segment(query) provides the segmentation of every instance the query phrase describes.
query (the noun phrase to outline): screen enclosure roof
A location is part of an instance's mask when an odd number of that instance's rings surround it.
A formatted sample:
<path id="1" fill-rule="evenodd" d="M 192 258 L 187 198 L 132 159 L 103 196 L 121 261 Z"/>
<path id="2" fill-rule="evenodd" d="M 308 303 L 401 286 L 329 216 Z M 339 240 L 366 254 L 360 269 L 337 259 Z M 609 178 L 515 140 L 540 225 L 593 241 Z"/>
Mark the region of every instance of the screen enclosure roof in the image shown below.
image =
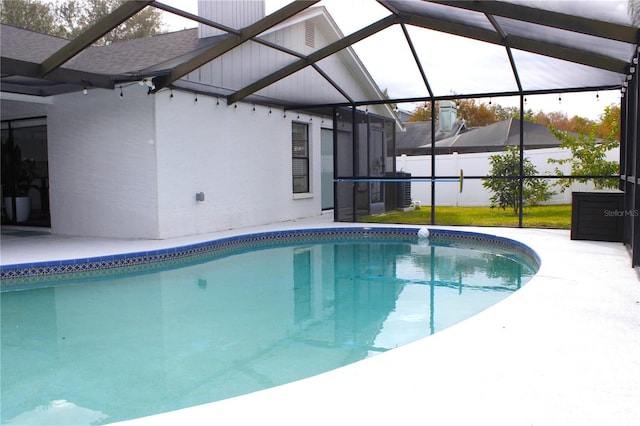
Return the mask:
<path id="1" fill-rule="evenodd" d="M 261 49 L 273 49 L 284 58 L 271 64 L 252 82 L 241 87 L 211 89 L 218 95 L 226 96 L 228 104 L 243 100 L 259 102 L 266 87 L 281 84 L 303 72 L 317 73 L 326 83 L 330 94 L 320 102 L 310 97 L 296 107 L 410 102 L 461 97 L 476 97 L 580 91 L 623 89 L 626 79 L 637 67 L 640 31 L 626 0 L 588 1 L 554 1 L 374 0 L 358 2 L 364 16 L 371 16 L 370 21 L 346 33 L 329 17 L 329 25 L 335 26 L 336 38 L 318 46 L 311 53 L 296 51 L 269 38 L 269 33 L 304 14 L 307 9 L 324 5 L 316 0 L 296 0 L 246 27 L 234 29 L 157 1 L 128 1 L 73 40 L 64 40 L 2 25 L 1 91 L 42 96 L 81 90 L 88 87 L 114 88 L 126 82 L 152 80 L 151 92 L 179 86 L 180 79 L 207 63 L 229 53 L 247 43 L 258 43 Z M 223 35 L 198 40 L 194 31 L 184 31 L 97 47 L 96 41 L 146 7 L 222 30 Z M 378 85 L 389 89 L 387 98 L 366 99 L 357 97 L 342 86 L 339 70 L 332 69 L 327 58 L 349 52 Z M 291 106 L 292 100 L 282 98 L 269 101 Z"/>

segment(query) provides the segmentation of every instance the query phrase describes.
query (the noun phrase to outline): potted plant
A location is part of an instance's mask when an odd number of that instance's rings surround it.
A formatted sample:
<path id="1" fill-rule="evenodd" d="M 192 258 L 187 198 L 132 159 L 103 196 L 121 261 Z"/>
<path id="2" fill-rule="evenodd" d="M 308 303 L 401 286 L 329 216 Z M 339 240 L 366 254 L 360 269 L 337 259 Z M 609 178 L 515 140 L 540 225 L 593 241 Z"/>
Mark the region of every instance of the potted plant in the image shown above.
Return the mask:
<path id="1" fill-rule="evenodd" d="M 2 189 L 5 212 L 10 221 L 13 221 L 15 216 L 16 222 L 23 222 L 28 219 L 31 209 L 31 200 L 28 193 L 32 185 L 32 181 L 36 177 L 35 168 L 35 161 L 32 159 L 23 158 L 19 146 L 14 144 L 11 129 L 9 129 L 9 137 L 6 142 L 2 144 Z"/>

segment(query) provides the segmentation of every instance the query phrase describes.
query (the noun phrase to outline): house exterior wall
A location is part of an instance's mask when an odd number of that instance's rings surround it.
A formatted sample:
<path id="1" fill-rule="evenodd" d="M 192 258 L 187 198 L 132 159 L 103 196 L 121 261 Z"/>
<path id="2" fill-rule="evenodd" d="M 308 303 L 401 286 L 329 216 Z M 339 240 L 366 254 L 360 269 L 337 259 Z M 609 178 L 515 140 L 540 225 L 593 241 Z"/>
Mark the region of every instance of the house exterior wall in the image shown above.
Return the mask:
<path id="1" fill-rule="evenodd" d="M 265 16 L 265 4 L 264 0 L 219 0 L 215 1 L 211 0 L 198 0 L 198 15 L 229 27 L 236 29 L 247 27 Z M 207 37 L 215 35 L 226 34 L 225 32 L 199 23 L 199 37 Z"/>
<path id="2" fill-rule="evenodd" d="M 321 214 L 321 128 L 331 128 L 330 119 L 302 114 L 273 109 L 246 103 L 228 106 L 214 97 L 199 95 L 197 103 L 192 93 L 177 91 L 149 95 L 136 85 L 125 89 L 124 100 L 119 100 L 118 91 L 92 90 L 88 95 L 76 94 L 57 96 L 49 108 L 48 121 L 52 231 L 58 234 L 131 238 L 162 239 L 316 216 Z M 309 124 L 310 166 L 310 194 L 292 194 L 291 128 L 292 120 Z M 205 192 L 205 201 L 196 201 L 196 192 Z"/>
<path id="3" fill-rule="evenodd" d="M 447 206 L 489 206 L 492 192 L 482 186 L 482 179 L 464 179 L 462 194 L 457 182 L 442 182 L 436 184 L 436 205 Z M 441 176 L 459 176 L 461 168 L 465 176 L 488 176 L 491 168 L 489 157 L 500 153 L 492 152 L 481 153 L 438 155 L 436 159 L 436 175 Z M 539 175 L 546 174 L 553 175 L 557 166 L 567 175 L 571 174 L 570 164 L 559 165 L 547 163 L 549 158 L 561 159 L 570 158 L 572 153 L 568 150 L 559 148 L 525 150 L 525 157 L 529 159 L 536 168 Z M 410 173 L 414 176 L 431 176 L 431 156 L 402 156 L 396 158 L 397 170 Z M 593 184 L 585 184 L 575 183 L 562 194 L 554 185 L 551 190 L 557 193 L 544 204 L 571 204 L 571 191 L 588 191 L 593 190 Z M 418 201 L 423 205 L 429 205 L 431 201 L 431 182 L 411 182 L 412 200 Z M 615 149 L 608 152 L 605 158 L 609 161 L 619 161 L 619 149 Z M 556 180 L 549 180 L 550 185 Z"/>
<path id="4" fill-rule="evenodd" d="M 199 95 L 197 103 L 192 93 L 175 91 L 173 98 L 165 91 L 155 95 L 157 148 L 159 237 L 166 238 L 277 222 L 321 215 L 321 149 L 321 127 L 331 126 L 329 120 L 311 116 L 290 111 L 285 115 L 282 111 L 262 106 L 245 103 L 228 106 L 214 97 Z M 310 165 L 310 194 L 294 194 L 292 190 L 291 121 L 309 123 Z M 204 191 L 205 201 L 196 201 L 194 195 Z"/>
<path id="5" fill-rule="evenodd" d="M 124 89 L 124 97 L 121 101 L 117 90 L 91 90 L 88 95 L 77 93 L 55 96 L 48 108 L 48 133 L 51 225 L 53 233 L 62 234 L 111 237 L 122 238 L 158 238 L 156 147 L 155 143 L 153 97 L 147 95 L 145 90 L 136 85 Z"/>

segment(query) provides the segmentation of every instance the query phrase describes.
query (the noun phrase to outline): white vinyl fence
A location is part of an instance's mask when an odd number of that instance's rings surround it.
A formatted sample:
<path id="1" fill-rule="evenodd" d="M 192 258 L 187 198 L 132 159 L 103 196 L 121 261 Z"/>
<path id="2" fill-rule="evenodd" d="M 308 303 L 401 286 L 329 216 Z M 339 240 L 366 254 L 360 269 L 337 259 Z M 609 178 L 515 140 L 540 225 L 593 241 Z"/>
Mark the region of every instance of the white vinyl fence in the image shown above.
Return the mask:
<path id="1" fill-rule="evenodd" d="M 445 206 L 486 206 L 490 205 L 491 192 L 483 187 L 481 179 L 463 179 L 463 191 L 459 192 L 459 184 L 455 182 L 436 182 L 436 205 Z M 499 152 L 482 153 L 438 155 L 436 159 L 436 176 L 459 176 L 461 168 L 464 176 L 488 176 L 491 168 L 489 157 Z M 554 175 L 554 170 L 559 165 L 547 163 L 549 158 L 561 159 L 570 158 L 571 154 L 569 150 L 558 148 L 526 150 L 525 155 L 535 166 L 539 175 L 549 174 Z M 423 176 L 431 176 L 431 156 L 402 156 L 396 158 L 398 171 L 411 173 L 412 177 Z M 559 192 L 558 187 L 554 185 L 551 189 L 556 193 L 546 204 L 571 204 L 571 191 L 584 191 L 593 190 L 593 184 L 581 184 L 575 183 L 563 193 Z M 431 205 L 431 182 L 411 182 L 412 200 L 423 205 Z M 607 152 L 607 159 L 611 161 L 619 161 L 619 148 Z M 570 175 L 570 164 L 561 165 L 564 174 Z M 548 184 L 553 185 L 558 179 L 550 179 Z"/>

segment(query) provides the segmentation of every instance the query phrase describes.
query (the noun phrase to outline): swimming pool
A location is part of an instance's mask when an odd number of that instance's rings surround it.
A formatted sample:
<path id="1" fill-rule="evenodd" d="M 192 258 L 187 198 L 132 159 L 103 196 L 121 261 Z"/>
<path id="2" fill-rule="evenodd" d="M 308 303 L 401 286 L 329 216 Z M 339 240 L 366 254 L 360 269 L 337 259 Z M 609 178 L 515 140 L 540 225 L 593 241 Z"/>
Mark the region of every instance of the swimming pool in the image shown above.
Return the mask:
<path id="1" fill-rule="evenodd" d="M 88 423 L 121 420 L 208 402 L 288 382 L 356 361 L 438 331 L 468 317 L 515 291 L 533 275 L 540 262 L 531 250 L 514 241 L 479 234 L 451 231 L 432 231 L 428 240 L 417 238 L 416 228 L 343 228 L 254 234 L 168 250 L 53 264 L 3 267 L 3 273 L 12 276 L 3 280 L 2 308 L 2 421 L 58 411 L 77 412 Z M 133 279 L 116 274 L 124 266 Z M 70 269 L 91 277 L 76 278 Z M 212 257 L 216 267 L 209 268 Z"/>

